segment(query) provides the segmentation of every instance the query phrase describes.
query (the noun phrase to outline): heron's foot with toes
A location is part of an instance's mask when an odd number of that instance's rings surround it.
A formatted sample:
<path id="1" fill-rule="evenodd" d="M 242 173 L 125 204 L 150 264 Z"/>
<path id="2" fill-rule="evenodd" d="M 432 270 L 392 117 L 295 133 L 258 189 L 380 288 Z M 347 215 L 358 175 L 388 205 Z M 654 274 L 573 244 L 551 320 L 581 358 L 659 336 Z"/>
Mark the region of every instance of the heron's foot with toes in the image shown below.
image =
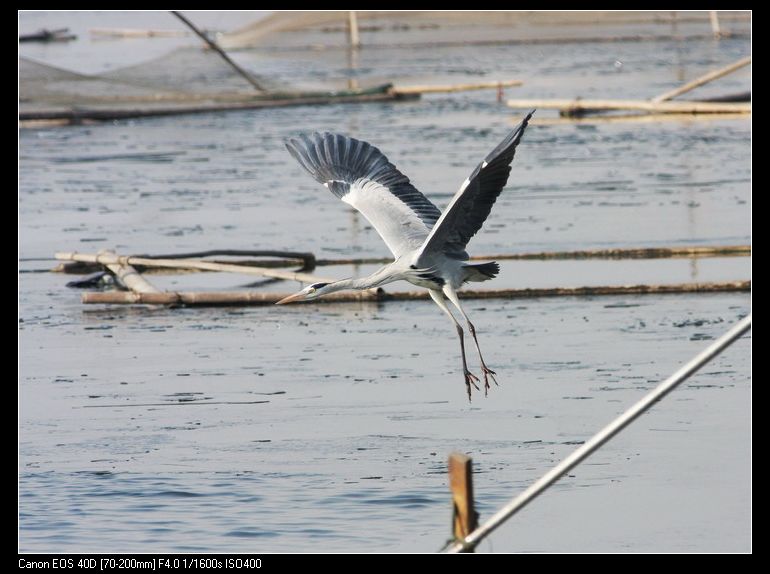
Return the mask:
<path id="1" fill-rule="evenodd" d="M 487 395 L 487 393 L 490 388 L 489 380 L 490 376 L 492 380 L 496 386 L 500 386 L 499 385 L 495 378 L 496 372 L 490 369 L 486 365 L 482 365 L 482 370 L 485 382 L 484 388 L 485 392 L 485 398 Z"/>
<path id="2" fill-rule="evenodd" d="M 470 402 L 471 398 L 471 384 L 477 391 L 480 390 L 476 383 L 476 382 L 480 382 L 480 379 L 472 373 L 466 369 L 464 373 L 465 378 L 465 382 L 469 399 Z"/>

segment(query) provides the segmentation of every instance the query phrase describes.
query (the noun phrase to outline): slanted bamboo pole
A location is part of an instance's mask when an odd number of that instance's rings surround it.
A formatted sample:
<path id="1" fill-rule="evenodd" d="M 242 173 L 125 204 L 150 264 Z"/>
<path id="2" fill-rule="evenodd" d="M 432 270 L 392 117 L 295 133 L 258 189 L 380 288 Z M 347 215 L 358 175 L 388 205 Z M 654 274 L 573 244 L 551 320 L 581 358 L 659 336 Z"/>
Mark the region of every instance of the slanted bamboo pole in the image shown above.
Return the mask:
<path id="1" fill-rule="evenodd" d="M 745 57 L 725 67 L 712 71 L 697 78 L 675 89 L 666 92 L 652 99 L 651 101 L 657 103 L 669 100 L 705 84 L 729 74 L 750 64 L 751 64 L 751 57 Z"/>
<path id="2" fill-rule="evenodd" d="M 85 262 L 89 263 L 135 265 L 141 265 L 147 267 L 157 267 L 181 269 L 197 269 L 211 271 L 240 273 L 250 275 L 254 275 L 312 283 L 322 281 L 330 282 L 336 280 L 299 272 L 292 272 L 275 269 L 219 263 L 190 259 L 152 259 L 139 257 L 121 256 L 114 254 L 86 254 L 70 252 L 61 252 L 54 255 L 57 260 Z"/>
<path id="3" fill-rule="evenodd" d="M 447 93 L 474 90 L 487 89 L 494 89 L 499 90 L 505 87 L 521 86 L 524 83 L 520 80 L 507 80 L 501 81 L 442 85 L 423 85 L 401 86 L 393 86 L 390 90 L 391 93 L 400 95 L 430 93 Z"/>
<path id="4" fill-rule="evenodd" d="M 138 293 L 156 293 L 161 291 L 149 282 L 141 275 L 137 271 L 133 266 L 125 263 L 111 263 L 104 265 L 117 277 L 120 282 L 133 292 Z M 106 251 L 100 251 L 99 256 L 112 255 L 116 254 L 112 251 Z"/>
<path id="5" fill-rule="evenodd" d="M 661 285 L 595 286 L 559 288 L 468 290 L 458 291 L 461 299 L 501 299 L 547 297 L 661 294 L 671 294 L 713 292 L 745 292 L 751 289 L 751 281 L 735 281 L 718 283 L 692 283 Z M 86 304 L 176 304 L 199 305 L 272 305 L 290 293 L 267 293 L 250 291 L 131 293 L 119 291 L 112 292 L 87 292 L 82 294 L 82 302 Z M 386 293 L 381 289 L 372 289 L 367 291 L 349 291 L 335 293 L 313 300 L 313 303 L 338 303 L 342 302 L 419 300 L 428 298 L 428 291 L 410 291 Z"/>
<path id="6" fill-rule="evenodd" d="M 536 108 L 545 109 L 558 109 L 564 114 L 577 114 L 589 112 L 620 110 L 633 110 L 657 113 L 689 113 L 693 114 L 704 113 L 751 113 L 751 103 L 695 102 L 670 101 L 656 102 L 645 100 L 627 100 L 573 99 L 512 99 L 507 101 L 508 107 L 526 109 Z"/>
<path id="7" fill-rule="evenodd" d="M 174 15 L 186 25 L 212 49 L 216 52 L 240 75 L 251 84 L 254 89 L 259 92 L 264 92 L 263 88 L 254 78 L 254 77 L 232 60 L 223 49 L 218 46 L 214 41 L 209 38 L 188 19 L 178 11 L 170 11 Z"/>

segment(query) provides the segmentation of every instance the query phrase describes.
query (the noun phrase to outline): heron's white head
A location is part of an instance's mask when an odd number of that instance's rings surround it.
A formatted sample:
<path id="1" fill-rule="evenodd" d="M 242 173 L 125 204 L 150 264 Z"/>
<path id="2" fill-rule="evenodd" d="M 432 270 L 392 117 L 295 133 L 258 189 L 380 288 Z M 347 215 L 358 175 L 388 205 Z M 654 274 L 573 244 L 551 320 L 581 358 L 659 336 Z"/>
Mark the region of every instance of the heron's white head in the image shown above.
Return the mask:
<path id="1" fill-rule="evenodd" d="M 285 304 L 297 301 L 311 300 L 319 297 L 330 291 L 326 288 L 331 284 L 323 282 L 324 283 L 316 283 L 308 286 L 294 294 L 280 300 L 275 304 Z"/>

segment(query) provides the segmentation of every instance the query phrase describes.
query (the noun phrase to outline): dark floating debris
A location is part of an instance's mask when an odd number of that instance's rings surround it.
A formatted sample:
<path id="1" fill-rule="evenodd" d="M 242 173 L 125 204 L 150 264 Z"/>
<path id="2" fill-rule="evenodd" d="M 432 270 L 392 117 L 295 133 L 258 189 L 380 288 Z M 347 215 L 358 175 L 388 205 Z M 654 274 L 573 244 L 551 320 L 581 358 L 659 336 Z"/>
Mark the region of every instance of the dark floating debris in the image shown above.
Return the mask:
<path id="1" fill-rule="evenodd" d="M 99 271 L 85 276 L 79 279 L 72 280 L 66 284 L 66 287 L 73 288 L 91 288 L 102 287 L 105 285 L 113 284 L 112 275 L 105 271 Z"/>
<path id="2" fill-rule="evenodd" d="M 19 35 L 19 43 L 28 42 L 64 42 L 74 40 L 78 37 L 77 36 L 69 32 L 69 28 L 61 28 L 52 30 L 42 29 L 34 33 Z"/>

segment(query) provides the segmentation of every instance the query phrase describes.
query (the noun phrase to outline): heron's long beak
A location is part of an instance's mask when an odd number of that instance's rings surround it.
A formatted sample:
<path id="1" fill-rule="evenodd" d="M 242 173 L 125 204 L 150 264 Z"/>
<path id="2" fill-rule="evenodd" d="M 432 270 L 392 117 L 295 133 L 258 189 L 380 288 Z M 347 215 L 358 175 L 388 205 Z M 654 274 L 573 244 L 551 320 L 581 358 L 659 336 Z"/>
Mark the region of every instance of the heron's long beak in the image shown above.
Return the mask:
<path id="1" fill-rule="evenodd" d="M 304 292 L 299 292 L 288 296 L 280 300 L 275 303 L 277 305 L 285 304 L 304 299 Z"/>

